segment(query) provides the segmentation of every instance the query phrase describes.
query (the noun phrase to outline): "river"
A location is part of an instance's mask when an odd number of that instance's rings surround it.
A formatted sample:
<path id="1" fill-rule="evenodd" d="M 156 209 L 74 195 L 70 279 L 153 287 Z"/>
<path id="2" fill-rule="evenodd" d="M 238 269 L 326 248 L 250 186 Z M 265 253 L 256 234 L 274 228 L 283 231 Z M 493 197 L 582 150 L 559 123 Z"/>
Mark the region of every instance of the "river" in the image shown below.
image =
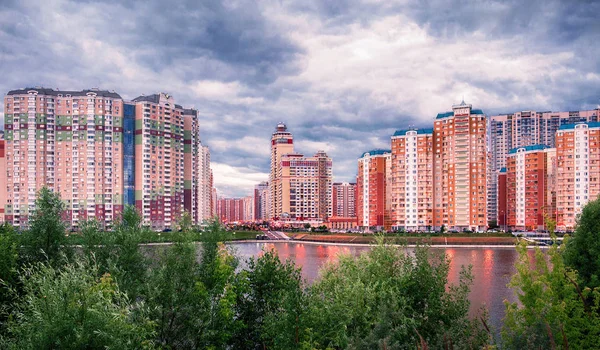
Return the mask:
<path id="1" fill-rule="evenodd" d="M 512 289 L 507 286 L 511 277 L 515 272 L 514 264 L 519 256 L 514 248 L 495 248 L 465 247 L 453 248 L 431 247 L 436 250 L 443 250 L 450 260 L 449 283 L 458 283 L 459 275 L 462 266 L 472 265 L 473 281 L 469 298 L 471 302 L 470 315 L 477 316 L 479 308 L 484 307 L 488 310 L 490 324 L 494 329 L 494 333 L 498 335 L 505 313 L 504 299 L 513 302 L 517 299 Z M 327 245 L 292 242 L 260 243 L 250 242 L 231 243 L 242 263 L 252 256 L 257 256 L 265 249 L 275 249 L 282 260 L 291 259 L 301 268 L 304 279 L 309 283 L 318 277 L 319 268 L 327 261 L 335 261 L 338 254 L 347 254 L 358 255 L 370 249 L 366 246 Z"/>

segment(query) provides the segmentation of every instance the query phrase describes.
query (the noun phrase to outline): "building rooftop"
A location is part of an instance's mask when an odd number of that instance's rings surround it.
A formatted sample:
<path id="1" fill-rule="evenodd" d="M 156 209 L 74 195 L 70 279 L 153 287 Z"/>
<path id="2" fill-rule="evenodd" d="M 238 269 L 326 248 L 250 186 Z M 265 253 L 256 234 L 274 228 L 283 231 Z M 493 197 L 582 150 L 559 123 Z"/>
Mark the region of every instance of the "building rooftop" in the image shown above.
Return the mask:
<path id="1" fill-rule="evenodd" d="M 372 156 L 375 155 L 382 155 L 391 153 L 391 150 L 387 149 L 375 149 L 363 153 L 360 158 L 362 158 L 366 155 L 368 154 Z"/>
<path id="2" fill-rule="evenodd" d="M 453 111 L 449 111 L 451 112 L 438 113 L 436 117 L 436 119 L 441 119 L 449 117 L 454 116 L 454 112 Z M 482 110 L 480 109 L 471 109 L 471 115 L 482 115 L 484 114 Z"/>
<path id="3" fill-rule="evenodd" d="M 600 128 L 600 122 L 582 122 L 584 123 L 567 124 L 561 125 L 558 130 L 570 130 L 575 129 L 575 126 L 578 125 L 582 124 L 586 124 L 588 128 Z"/>
<path id="4" fill-rule="evenodd" d="M 518 150 L 524 149 L 525 152 L 542 150 L 550 148 L 549 146 L 541 144 L 536 144 L 538 145 L 532 145 L 521 147 L 514 148 L 509 151 L 509 154 L 515 154 L 519 151 Z"/>
<path id="5" fill-rule="evenodd" d="M 184 109 L 183 113 L 186 115 L 191 115 L 196 116 L 198 115 L 198 111 L 195 109 Z"/>
<path id="6" fill-rule="evenodd" d="M 117 92 L 105 90 L 100 90 L 95 88 L 78 91 L 51 89 L 53 88 L 33 87 L 32 88 L 28 88 L 13 90 L 9 91 L 7 95 L 17 95 L 28 94 L 29 91 L 37 91 L 38 94 L 43 95 L 58 96 L 59 94 L 63 95 L 80 96 L 85 96 L 89 93 L 94 93 L 98 96 L 114 98 L 123 99 Z"/>
<path id="7" fill-rule="evenodd" d="M 412 131 L 416 131 L 418 135 L 419 134 L 432 134 L 433 132 L 433 128 L 414 128 L 412 129 L 406 129 L 398 130 L 392 135 L 395 136 L 402 136 L 407 134 L 407 132 Z"/>

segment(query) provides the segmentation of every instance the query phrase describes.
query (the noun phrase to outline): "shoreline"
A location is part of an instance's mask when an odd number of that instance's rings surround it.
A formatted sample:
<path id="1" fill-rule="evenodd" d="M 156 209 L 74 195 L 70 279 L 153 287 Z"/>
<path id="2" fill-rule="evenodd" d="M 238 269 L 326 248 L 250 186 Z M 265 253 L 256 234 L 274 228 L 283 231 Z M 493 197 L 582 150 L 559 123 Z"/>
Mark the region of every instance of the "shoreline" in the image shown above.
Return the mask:
<path id="1" fill-rule="evenodd" d="M 315 241 L 295 240 L 249 240 L 227 241 L 223 243 L 229 244 L 252 243 L 286 243 L 303 244 L 318 245 L 339 246 L 372 247 L 378 245 L 375 243 L 363 243 L 325 242 Z M 470 244 L 450 244 L 446 245 L 440 244 L 430 244 L 429 246 L 433 248 L 495 248 L 508 249 L 517 247 L 514 245 L 496 245 Z M 391 246 L 413 248 L 418 246 L 415 244 L 385 244 Z M 547 250 L 548 246 L 538 246 L 528 245 L 527 248 L 532 249 L 536 247 Z"/>

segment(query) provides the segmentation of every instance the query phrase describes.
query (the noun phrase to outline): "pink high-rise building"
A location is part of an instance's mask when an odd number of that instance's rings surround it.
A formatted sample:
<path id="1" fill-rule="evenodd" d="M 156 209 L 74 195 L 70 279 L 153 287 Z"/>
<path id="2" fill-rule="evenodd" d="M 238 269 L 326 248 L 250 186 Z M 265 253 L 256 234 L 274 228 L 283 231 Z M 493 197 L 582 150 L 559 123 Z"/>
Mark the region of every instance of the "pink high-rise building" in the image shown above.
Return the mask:
<path id="1" fill-rule="evenodd" d="M 333 217 L 356 217 L 356 196 L 357 188 L 356 183 L 333 183 L 332 188 L 332 199 Z"/>
<path id="2" fill-rule="evenodd" d="M 117 93 L 95 89 L 79 91 L 65 91 L 42 88 L 27 88 L 8 92 L 4 99 L 5 115 L 6 190 L 5 219 L 17 226 L 26 226 L 30 216 L 35 209 L 36 194 L 44 185 L 59 193 L 66 206 L 65 219 L 76 228 L 81 220 L 94 218 L 103 226 L 110 227 L 123 208 L 123 100 Z"/>
<path id="3" fill-rule="evenodd" d="M 168 94 L 162 93 L 138 97 L 133 100 L 136 109 L 135 118 L 136 122 L 135 139 L 135 201 L 137 209 L 141 212 L 144 224 L 158 230 L 175 228 L 183 212 L 184 196 L 184 109 L 175 103 L 174 98 Z"/>
<path id="4" fill-rule="evenodd" d="M 0 137 L 0 224 L 5 222 L 5 217 L 6 193 L 8 184 L 7 183 L 7 171 L 6 167 L 5 146 L 5 140 Z"/>

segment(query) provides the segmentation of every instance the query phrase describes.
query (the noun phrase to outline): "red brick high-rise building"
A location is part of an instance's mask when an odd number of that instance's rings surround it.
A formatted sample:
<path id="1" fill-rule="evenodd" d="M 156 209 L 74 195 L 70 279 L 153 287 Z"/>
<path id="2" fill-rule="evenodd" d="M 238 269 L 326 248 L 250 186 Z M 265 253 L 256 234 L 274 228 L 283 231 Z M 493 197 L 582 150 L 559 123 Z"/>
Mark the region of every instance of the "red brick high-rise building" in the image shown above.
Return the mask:
<path id="1" fill-rule="evenodd" d="M 551 185 L 554 172 L 553 167 L 556 149 L 543 145 L 533 145 L 510 150 L 506 163 L 507 165 L 506 191 L 507 223 L 509 229 L 516 230 L 524 230 L 528 231 L 541 230 L 545 228 L 545 216 L 552 218 L 554 213 L 553 206 L 553 190 Z"/>
<path id="2" fill-rule="evenodd" d="M 379 230 L 383 229 L 388 230 L 391 228 L 391 150 L 373 150 L 364 153 L 358 161 L 357 194 L 357 208 L 358 226 L 363 229 L 370 230 Z"/>
<path id="3" fill-rule="evenodd" d="M 485 230 L 488 224 L 487 219 L 487 134 L 486 117 L 481 110 L 474 109 L 463 101 L 460 105 L 454 105 L 452 111 L 438 114 L 434 123 L 433 138 L 433 226 L 437 229 L 444 225 L 447 229 L 460 231 L 467 230 Z"/>

